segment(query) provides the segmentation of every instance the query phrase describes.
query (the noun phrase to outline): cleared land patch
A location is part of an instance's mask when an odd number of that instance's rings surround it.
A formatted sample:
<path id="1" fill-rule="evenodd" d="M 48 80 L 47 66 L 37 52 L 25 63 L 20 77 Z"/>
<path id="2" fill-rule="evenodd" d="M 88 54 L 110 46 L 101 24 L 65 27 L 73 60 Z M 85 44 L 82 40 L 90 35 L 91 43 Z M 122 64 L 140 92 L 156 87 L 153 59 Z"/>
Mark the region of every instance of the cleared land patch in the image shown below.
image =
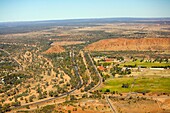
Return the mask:
<path id="1" fill-rule="evenodd" d="M 57 41 L 59 42 L 55 42 L 50 45 L 57 45 L 64 46 L 73 45 L 82 44 L 86 42 L 84 41 Z"/>

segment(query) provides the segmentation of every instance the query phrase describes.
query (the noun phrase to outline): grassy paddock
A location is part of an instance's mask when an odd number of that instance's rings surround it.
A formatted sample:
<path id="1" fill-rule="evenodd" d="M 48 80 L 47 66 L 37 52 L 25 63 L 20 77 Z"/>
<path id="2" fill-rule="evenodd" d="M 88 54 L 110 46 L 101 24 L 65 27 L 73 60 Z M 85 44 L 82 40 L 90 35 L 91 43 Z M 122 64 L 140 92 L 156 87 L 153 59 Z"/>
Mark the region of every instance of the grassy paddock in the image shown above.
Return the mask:
<path id="1" fill-rule="evenodd" d="M 153 66 L 170 66 L 170 63 L 162 62 L 163 63 L 156 62 L 152 63 L 154 62 L 147 62 L 143 61 L 145 62 L 141 62 L 139 60 L 135 61 L 134 62 L 132 61 L 126 62 L 119 65 L 123 67 L 125 65 L 133 65 L 140 66 L 149 67 L 149 68 Z"/>
<path id="2" fill-rule="evenodd" d="M 170 93 L 170 77 L 165 78 L 157 77 L 138 77 L 135 82 L 135 86 L 131 89 L 131 87 L 130 89 L 132 82 L 133 84 L 134 78 L 122 77 L 124 78 L 117 78 L 109 79 L 105 82 L 103 87 L 102 89 L 103 93 L 106 89 L 110 89 L 110 91 L 117 91 L 121 93 L 126 92 L 128 92 L 132 90 L 132 91 L 139 92 L 153 92 L 158 93 L 156 92 L 161 93 L 159 92 L 165 93 L 163 92 L 168 93 Z M 129 84 L 129 88 L 122 88 L 122 85 L 123 83 L 126 84 L 128 83 Z"/>

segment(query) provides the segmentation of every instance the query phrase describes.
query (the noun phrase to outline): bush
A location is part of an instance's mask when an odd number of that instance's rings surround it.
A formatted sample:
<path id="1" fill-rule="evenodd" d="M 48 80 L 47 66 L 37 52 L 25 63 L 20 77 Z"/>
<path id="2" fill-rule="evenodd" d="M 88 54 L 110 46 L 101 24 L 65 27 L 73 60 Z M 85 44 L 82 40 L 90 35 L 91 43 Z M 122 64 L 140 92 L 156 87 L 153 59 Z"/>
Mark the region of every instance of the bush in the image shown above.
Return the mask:
<path id="1" fill-rule="evenodd" d="M 106 89 L 105 93 L 106 92 L 110 92 L 110 89 Z"/>
<path id="2" fill-rule="evenodd" d="M 8 104 L 4 104 L 2 108 L 2 113 L 5 112 L 12 110 L 10 109 L 10 105 Z"/>
<path id="3" fill-rule="evenodd" d="M 52 113 L 54 111 L 55 105 L 48 105 L 46 106 L 42 108 L 41 107 L 40 113 Z"/>
<path id="4" fill-rule="evenodd" d="M 17 101 L 18 102 L 12 102 L 11 106 L 12 106 L 16 107 L 21 105 L 21 102 Z"/>
<path id="5" fill-rule="evenodd" d="M 29 109 L 31 108 L 27 105 L 26 108 Z"/>
<path id="6" fill-rule="evenodd" d="M 122 86 L 122 88 L 129 88 L 129 84 L 128 83 L 126 84 L 123 83 Z"/>
<path id="7" fill-rule="evenodd" d="M 71 110 L 68 110 L 68 113 L 71 113 Z"/>

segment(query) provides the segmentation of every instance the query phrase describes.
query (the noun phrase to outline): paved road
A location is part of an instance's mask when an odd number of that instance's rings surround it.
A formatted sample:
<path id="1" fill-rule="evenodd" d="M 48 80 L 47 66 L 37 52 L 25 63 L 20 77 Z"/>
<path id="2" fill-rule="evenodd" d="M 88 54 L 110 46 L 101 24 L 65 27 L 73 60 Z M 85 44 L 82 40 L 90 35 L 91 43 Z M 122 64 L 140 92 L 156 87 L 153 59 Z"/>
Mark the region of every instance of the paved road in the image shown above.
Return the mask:
<path id="1" fill-rule="evenodd" d="M 95 90 L 102 85 L 103 79 L 100 74 L 96 66 L 95 66 L 93 61 L 89 53 L 87 53 L 91 61 L 97 75 L 98 75 L 99 79 L 99 81 L 97 85 L 90 90 L 90 91 L 94 91 Z"/>
<path id="2" fill-rule="evenodd" d="M 81 87 L 82 87 L 83 83 L 83 80 L 82 80 L 80 75 L 79 74 L 78 68 L 74 55 L 75 57 L 74 50 L 72 50 L 72 56 L 71 54 L 72 57 L 73 67 L 75 75 L 79 78 L 80 81 L 79 82 L 76 88 L 77 89 Z"/>
<path id="3" fill-rule="evenodd" d="M 109 96 L 106 96 L 106 100 L 108 103 L 113 113 L 118 113 L 116 107 L 111 104 L 111 100 L 107 97 Z"/>
<path id="4" fill-rule="evenodd" d="M 78 71 L 78 67 L 75 60 L 74 55 L 74 51 L 72 51 L 72 57 L 73 67 L 75 75 L 79 77 L 79 81 L 80 80 L 75 88 L 70 91 L 60 95 L 56 97 L 49 98 L 42 100 L 41 100 L 34 102 L 24 104 L 20 106 L 14 107 L 13 107 L 10 109 L 20 108 L 31 105 L 36 105 L 42 103 L 51 101 L 57 99 L 64 97 L 72 93 L 82 86 L 82 82 Z M 102 76 L 101 78 L 100 74 L 97 69 L 93 62 L 93 61 L 90 55 L 88 54 L 94 67 L 96 72 L 99 77 L 100 80 L 99 80 L 98 84 L 94 87 L 91 89 L 94 90 L 99 87 L 102 83 Z"/>

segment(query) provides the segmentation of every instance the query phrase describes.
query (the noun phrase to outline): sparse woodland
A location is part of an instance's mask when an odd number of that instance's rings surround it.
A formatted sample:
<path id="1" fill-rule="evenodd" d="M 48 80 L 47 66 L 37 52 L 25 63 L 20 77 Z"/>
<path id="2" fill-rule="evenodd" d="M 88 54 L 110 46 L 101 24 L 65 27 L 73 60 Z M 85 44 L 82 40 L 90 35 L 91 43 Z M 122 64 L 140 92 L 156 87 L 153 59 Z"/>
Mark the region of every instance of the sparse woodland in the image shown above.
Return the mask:
<path id="1" fill-rule="evenodd" d="M 19 28 L 12 32 L 2 30 L 0 36 L 0 113 L 18 111 L 20 113 L 20 109 L 26 112 L 35 113 L 39 112 L 52 113 L 50 110 L 54 111 L 54 113 L 61 112 L 61 113 L 84 112 L 92 113 L 96 112 L 101 113 L 111 113 L 113 108 L 118 112 L 130 112 L 127 106 L 132 109 L 135 105 L 134 113 L 142 109 L 142 112 L 155 112 L 154 108 L 158 108 L 156 110 L 161 112 L 165 111 L 169 112 L 169 97 L 170 91 L 169 87 L 170 77 L 170 58 L 168 41 L 170 36 L 169 31 L 169 23 L 166 24 L 154 22 L 149 24 L 144 21 L 140 22 L 135 22 L 132 24 L 118 22 L 116 23 L 83 23 L 75 25 L 66 25 L 41 28 L 38 26 L 34 28 L 28 27 L 28 29 L 23 28 L 23 31 Z M 153 43 L 154 47 L 149 48 L 145 48 L 147 42 L 147 38 L 154 38 L 156 40 L 152 40 L 148 43 Z M 141 42 L 141 48 L 133 49 L 133 47 L 140 47 L 137 45 L 133 46 L 133 44 L 138 42 L 139 39 Z M 165 98 L 165 100 L 160 102 L 158 99 L 153 100 L 153 95 L 157 98 Z M 128 46 L 128 40 L 135 41 L 132 45 Z M 142 38 L 146 38 L 144 42 Z M 158 37 L 160 39 L 155 42 Z M 164 46 L 167 49 L 163 49 Z"/>

